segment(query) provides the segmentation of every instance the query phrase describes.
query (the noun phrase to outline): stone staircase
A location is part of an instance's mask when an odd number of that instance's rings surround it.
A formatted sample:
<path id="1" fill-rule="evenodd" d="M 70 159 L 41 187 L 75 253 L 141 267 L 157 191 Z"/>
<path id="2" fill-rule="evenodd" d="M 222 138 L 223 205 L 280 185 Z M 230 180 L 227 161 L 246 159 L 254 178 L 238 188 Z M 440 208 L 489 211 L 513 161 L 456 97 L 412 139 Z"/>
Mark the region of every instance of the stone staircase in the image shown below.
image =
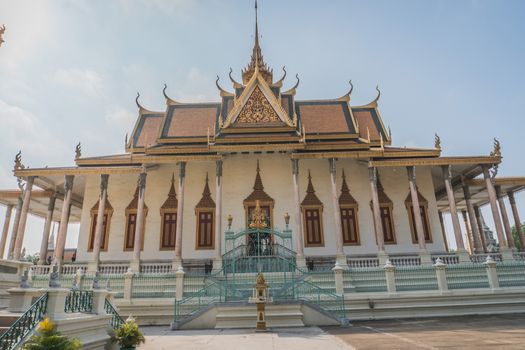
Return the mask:
<path id="1" fill-rule="evenodd" d="M 0 313 L 0 335 L 4 334 L 5 331 L 10 328 L 10 326 L 23 314 L 19 313 L 13 313 L 9 312 L 6 310 L 1 310 Z"/>

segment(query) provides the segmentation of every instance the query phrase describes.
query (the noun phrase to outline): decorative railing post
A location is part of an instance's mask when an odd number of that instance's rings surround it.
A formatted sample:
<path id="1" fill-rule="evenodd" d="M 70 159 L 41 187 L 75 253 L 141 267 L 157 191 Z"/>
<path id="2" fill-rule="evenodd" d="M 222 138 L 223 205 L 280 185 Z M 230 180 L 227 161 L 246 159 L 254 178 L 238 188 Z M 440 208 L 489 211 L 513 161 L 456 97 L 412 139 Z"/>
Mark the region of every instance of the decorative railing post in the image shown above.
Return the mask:
<path id="1" fill-rule="evenodd" d="M 498 289 L 499 287 L 499 282 L 497 273 L 496 268 L 497 263 L 493 259 L 490 255 L 487 255 L 486 261 L 484 263 L 485 267 L 486 266 L 488 281 L 489 281 L 489 285 L 491 289 Z"/>
<path id="2" fill-rule="evenodd" d="M 396 293 L 395 272 L 395 266 L 391 263 L 389 259 L 387 259 L 385 265 L 383 266 L 384 272 L 385 270 L 387 289 L 388 293 Z"/>
<path id="3" fill-rule="evenodd" d="M 336 262 L 335 266 L 331 269 L 334 273 L 336 294 L 341 295 L 345 294 L 344 293 L 344 288 L 343 273 L 344 269 L 340 264 Z"/>
<path id="4" fill-rule="evenodd" d="M 185 274 L 181 265 L 180 265 L 175 273 L 176 279 L 176 300 L 180 300 L 183 298 L 184 282 L 184 274 Z"/>
<path id="5" fill-rule="evenodd" d="M 65 314 L 65 310 L 66 298 L 69 294 L 70 290 L 61 287 L 59 278 L 58 265 L 55 263 L 52 268 L 50 275 L 49 284 L 46 315 L 52 320 L 63 318 Z"/>
<path id="6" fill-rule="evenodd" d="M 131 300 L 132 295 L 133 281 L 134 274 L 131 269 L 130 267 L 125 274 L 124 272 L 124 287 L 123 296 L 124 300 Z"/>
<path id="7" fill-rule="evenodd" d="M 446 275 L 446 270 L 447 264 L 443 263 L 442 259 L 438 257 L 435 262 L 434 267 L 435 268 L 438 285 L 439 290 L 443 292 L 444 291 L 448 291 L 448 285 Z"/>
<path id="8" fill-rule="evenodd" d="M 29 271 L 25 270 L 22 276 L 19 288 L 13 288 L 6 290 L 10 295 L 9 307 L 8 310 L 15 313 L 22 313 L 28 310 L 32 304 L 33 298 L 38 297 L 42 291 L 38 289 L 31 288 L 28 282 L 29 276 Z"/>
<path id="9" fill-rule="evenodd" d="M 105 305 L 105 301 L 108 294 L 108 290 L 97 288 L 99 289 L 94 289 L 92 290 L 93 296 L 92 313 L 97 314 L 106 314 Z"/>

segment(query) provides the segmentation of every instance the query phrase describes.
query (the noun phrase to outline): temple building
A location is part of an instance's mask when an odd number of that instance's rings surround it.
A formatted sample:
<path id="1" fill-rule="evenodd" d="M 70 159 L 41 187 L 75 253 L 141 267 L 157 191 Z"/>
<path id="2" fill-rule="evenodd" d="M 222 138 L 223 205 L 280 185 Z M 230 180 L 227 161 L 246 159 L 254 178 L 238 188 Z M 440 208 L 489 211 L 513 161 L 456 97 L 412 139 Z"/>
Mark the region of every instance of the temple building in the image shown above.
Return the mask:
<path id="1" fill-rule="evenodd" d="M 406 259 L 421 264 L 430 264 L 435 256 L 448 254 L 449 247 L 444 230 L 443 213 L 451 214 L 457 256 L 460 262 L 471 261 L 470 255 L 499 252 L 502 260 L 513 259 L 517 252 L 510 228 L 515 222 L 523 248 L 525 241 L 513 195 L 525 187 L 525 177 L 506 178 L 495 175 L 502 158 L 498 140 L 489 156 L 442 156 L 441 142 L 437 134 L 432 148 L 410 148 L 395 145 L 379 109 L 381 92 L 366 105 L 352 104 L 352 82 L 347 93 L 332 99 L 300 100 L 296 96 L 301 87 L 299 77 L 289 83 L 286 70 L 278 78 L 264 59 L 256 19 L 254 42 L 250 60 L 237 80 L 230 70 L 230 88 L 223 87 L 217 78 L 217 100 L 205 103 L 188 103 L 168 97 L 168 88 L 164 86 L 165 107 L 154 109 L 141 105 L 137 94 L 137 120 L 121 154 L 83 157 L 78 144 L 73 167 L 25 167 L 20 153 L 16 157 L 13 174 L 19 181 L 20 189 L 0 191 L 0 203 L 8 207 L 0 243 L 0 256 L 20 261 L 25 240 L 41 240 L 40 264 L 45 265 L 51 247 L 53 260 L 62 265 L 72 260 L 72 254 L 66 255 L 65 244 L 70 223 L 80 223 L 78 243 L 74 257 L 75 264 L 92 272 L 101 270 L 105 265 L 120 265 L 137 272 L 155 264 L 175 270 L 179 267 L 220 271 L 231 252 L 241 246 L 246 247 L 244 254 L 278 254 L 270 248 L 277 238 L 287 241 L 297 266 L 313 269 L 332 268 L 336 262 L 345 269 L 372 259 L 382 265 L 389 259 L 400 264 Z M 45 218 L 42 236 L 25 232 L 28 214 Z M 489 205 L 495 224 L 495 240 L 487 236 L 480 208 Z M 51 228 L 57 224 L 56 241 L 49 243 Z M 506 213 L 504 198 L 510 199 L 513 213 Z"/>

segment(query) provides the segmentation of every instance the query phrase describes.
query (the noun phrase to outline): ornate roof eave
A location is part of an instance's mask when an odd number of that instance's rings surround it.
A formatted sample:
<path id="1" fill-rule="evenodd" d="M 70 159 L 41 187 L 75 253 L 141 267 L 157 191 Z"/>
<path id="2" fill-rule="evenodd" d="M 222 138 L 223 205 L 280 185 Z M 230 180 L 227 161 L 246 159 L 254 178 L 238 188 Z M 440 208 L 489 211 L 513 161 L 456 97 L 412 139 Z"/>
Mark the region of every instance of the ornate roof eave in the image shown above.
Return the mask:
<path id="1" fill-rule="evenodd" d="M 139 109 L 139 115 L 148 114 L 157 114 L 157 113 L 161 114 L 163 112 L 156 112 L 145 108 L 141 105 L 139 101 L 140 93 L 138 92 L 135 100 L 136 104 Z"/>
<path id="2" fill-rule="evenodd" d="M 333 101 L 340 101 L 349 103 L 350 101 L 351 95 L 353 91 L 354 87 L 352 83 L 352 80 L 349 80 L 350 89 L 349 90 L 347 93 L 340 97 L 332 100 Z"/>
<path id="3" fill-rule="evenodd" d="M 367 104 L 358 106 L 352 106 L 352 108 L 373 108 L 377 109 L 378 105 L 378 102 L 381 96 L 381 92 L 378 86 L 376 86 L 377 96 L 372 101 Z"/>

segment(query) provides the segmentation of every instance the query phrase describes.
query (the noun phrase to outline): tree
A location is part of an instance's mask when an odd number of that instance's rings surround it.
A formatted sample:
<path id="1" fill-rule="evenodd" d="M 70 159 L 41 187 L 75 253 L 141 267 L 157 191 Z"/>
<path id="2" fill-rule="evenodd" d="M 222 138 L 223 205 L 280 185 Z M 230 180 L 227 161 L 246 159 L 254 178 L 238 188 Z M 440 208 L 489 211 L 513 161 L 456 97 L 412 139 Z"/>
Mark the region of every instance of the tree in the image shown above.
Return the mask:
<path id="1" fill-rule="evenodd" d="M 512 226 L 511 231 L 514 242 L 515 245 L 518 250 L 522 250 L 521 243 L 517 230 L 515 226 Z M 522 231 L 525 227 L 525 223 L 523 223 L 522 226 Z"/>

